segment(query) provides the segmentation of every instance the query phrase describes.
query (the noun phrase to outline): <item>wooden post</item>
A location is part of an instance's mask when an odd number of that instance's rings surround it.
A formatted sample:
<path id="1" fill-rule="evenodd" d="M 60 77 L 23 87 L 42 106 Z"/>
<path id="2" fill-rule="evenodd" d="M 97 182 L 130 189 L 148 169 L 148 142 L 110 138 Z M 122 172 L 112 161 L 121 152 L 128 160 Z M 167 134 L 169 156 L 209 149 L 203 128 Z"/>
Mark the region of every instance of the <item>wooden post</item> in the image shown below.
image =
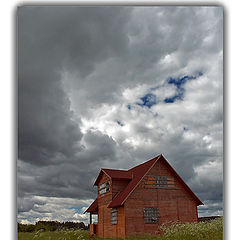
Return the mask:
<path id="1" fill-rule="evenodd" d="M 92 213 L 90 213 L 90 224 L 92 224 Z"/>
<path id="2" fill-rule="evenodd" d="M 90 213 L 90 224 L 92 224 L 92 213 Z"/>

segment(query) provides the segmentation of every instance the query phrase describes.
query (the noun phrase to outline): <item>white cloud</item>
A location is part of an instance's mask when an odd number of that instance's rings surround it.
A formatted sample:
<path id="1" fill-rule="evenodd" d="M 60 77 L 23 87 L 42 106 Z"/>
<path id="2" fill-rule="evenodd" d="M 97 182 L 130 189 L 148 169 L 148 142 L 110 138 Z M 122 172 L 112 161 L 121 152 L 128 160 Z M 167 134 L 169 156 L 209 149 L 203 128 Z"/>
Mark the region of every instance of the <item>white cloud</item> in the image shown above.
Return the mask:
<path id="1" fill-rule="evenodd" d="M 88 214 L 83 214 L 87 207 L 83 207 L 90 205 L 93 200 L 92 199 L 86 200 L 80 200 L 69 198 L 44 197 L 40 196 L 34 196 L 33 198 L 29 197 L 30 198 L 23 198 L 24 202 L 30 201 L 34 203 L 30 211 L 21 212 L 18 217 L 18 221 L 24 224 L 34 223 L 36 221 L 61 221 L 59 222 L 66 221 L 83 222 L 88 225 Z M 75 209 L 76 206 L 80 212 Z"/>
<path id="2" fill-rule="evenodd" d="M 26 219 L 24 219 L 19 222 L 22 224 L 27 224 L 27 225 L 32 223 Z"/>
<path id="3" fill-rule="evenodd" d="M 61 78 L 57 85 L 62 91 L 61 93 L 53 91 L 44 97 L 40 94 L 39 99 L 46 101 L 47 105 L 52 104 L 46 115 L 38 116 L 39 124 L 34 127 L 34 132 L 45 127 L 44 119 L 50 119 L 54 126 L 59 123 L 58 131 L 30 136 L 36 140 L 31 148 L 34 155 L 39 148 L 39 143 L 50 139 L 49 144 L 49 162 L 41 162 L 36 155 L 28 164 L 24 158 L 19 161 L 19 170 L 20 220 L 32 219 L 85 220 L 85 216 L 69 206 L 81 206 L 83 210 L 91 201 L 94 195 L 91 185 L 100 167 L 119 168 L 128 168 L 151 158 L 158 154 L 163 153 L 173 166 L 206 204 L 202 210 L 209 214 L 221 211 L 222 191 L 223 131 L 223 49 L 222 36 L 223 20 L 221 7 L 143 7 L 127 8 L 121 7 L 112 9 L 104 8 L 93 8 L 85 13 L 78 14 L 79 9 L 61 19 L 54 15 L 45 14 L 57 21 L 52 25 L 47 25 L 50 39 L 45 39 L 48 44 L 46 49 L 59 49 L 51 56 L 47 64 L 43 64 L 41 73 L 58 72 Z M 171 77 L 178 79 L 186 76 L 192 76 L 196 79 L 188 80 L 182 85 L 180 90 L 176 84 L 169 84 L 167 80 Z M 59 112 L 64 113 L 63 109 L 70 111 L 64 120 L 72 122 L 67 128 L 62 128 L 62 122 L 58 122 Z M 154 94 L 152 108 L 143 105 L 142 97 L 149 93 Z M 69 23 L 66 19 L 77 23 L 69 31 L 69 36 L 62 36 L 61 29 Z M 182 99 L 171 103 L 165 103 L 164 99 L 177 96 L 181 90 Z M 44 93 L 51 89 L 52 75 L 48 74 Z M 35 65 L 40 65 L 31 52 L 27 56 Z M 28 33 L 37 39 L 38 33 L 33 29 Z M 36 109 L 35 105 L 24 113 L 31 114 L 31 109 Z M 99 15 L 101 20 L 94 22 L 95 17 Z M 114 10 L 114 19 L 108 13 Z M 29 133 L 25 133 L 28 137 L 25 143 L 29 144 Z M 57 108 L 56 117 L 50 118 Z M 40 41 L 38 49 L 45 45 Z M 67 146 L 71 146 L 71 154 L 68 150 Z M 27 149 L 24 156 L 29 157 Z M 42 22 L 38 22 L 43 30 Z M 28 99 L 27 106 L 32 102 Z M 42 56 L 41 50 L 37 55 Z M 62 151 L 61 146 L 67 149 Z M 51 36 L 53 29 L 55 34 Z M 44 137 L 40 142 L 40 136 Z M 219 203 L 214 205 L 214 201 Z"/>

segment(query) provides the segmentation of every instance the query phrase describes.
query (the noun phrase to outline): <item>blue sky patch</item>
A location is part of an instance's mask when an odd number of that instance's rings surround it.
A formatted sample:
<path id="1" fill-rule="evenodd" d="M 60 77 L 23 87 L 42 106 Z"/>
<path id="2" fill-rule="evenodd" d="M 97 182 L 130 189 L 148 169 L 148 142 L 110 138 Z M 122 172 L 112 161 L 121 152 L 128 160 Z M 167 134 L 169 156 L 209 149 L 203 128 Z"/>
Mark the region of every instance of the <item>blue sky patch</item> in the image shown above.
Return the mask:
<path id="1" fill-rule="evenodd" d="M 75 207 L 71 207 L 70 209 L 74 209 L 76 212 L 80 214 L 84 212 L 82 212 L 82 207 L 84 206 L 73 206 Z"/>
<path id="2" fill-rule="evenodd" d="M 165 98 L 164 101 L 166 103 L 173 103 L 177 100 L 182 100 L 183 98 L 183 92 L 179 94 L 169 98 Z"/>
<path id="3" fill-rule="evenodd" d="M 172 77 L 168 78 L 167 82 L 169 83 L 167 84 L 174 84 L 177 88 L 181 88 L 183 84 L 184 84 L 189 80 L 196 79 L 196 77 L 194 76 L 187 76 L 186 74 L 186 76 L 178 78 L 174 78 Z"/>
<path id="4" fill-rule="evenodd" d="M 165 84 L 174 85 L 176 88 L 176 92 L 174 96 L 168 97 L 163 100 L 163 102 L 168 103 L 173 103 L 178 100 L 183 100 L 184 96 L 185 90 L 184 86 L 187 81 L 193 80 L 204 74 L 202 72 L 198 72 L 195 76 L 193 75 L 186 75 L 182 77 L 175 78 L 173 77 L 169 77 L 166 81 L 166 83 L 162 86 L 161 85 L 157 85 L 154 87 L 150 88 L 147 94 L 140 98 L 141 102 L 137 102 L 136 104 L 143 107 L 145 106 L 149 108 L 158 103 L 159 99 L 158 101 L 157 95 L 153 93 L 156 90 L 162 87 L 166 86 Z M 128 103 L 127 107 L 130 111 L 132 107 L 130 104 L 129 105 Z"/>
<path id="5" fill-rule="evenodd" d="M 167 79 L 167 83 L 171 85 L 175 85 L 177 89 L 177 91 L 176 95 L 172 96 L 173 97 L 165 98 L 164 101 L 166 103 L 173 103 L 177 100 L 183 100 L 184 95 L 185 91 L 185 90 L 184 86 L 187 81 L 196 79 L 198 77 L 196 76 L 191 76 L 185 75 L 185 76 L 177 78 L 175 78 L 171 77 Z M 199 71 L 198 76 L 202 76 L 203 74 L 204 73 L 200 72 Z"/>
<path id="6" fill-rule="evenodd" d="M 146 95 L 140 98 L 142 102 L 143 103 L 136 103 L 141 106 L 145 106 L 149 108 L 150 108 L 157 103 L 157 99 L 156 95 L 151 93 L 147 93 Z"/>

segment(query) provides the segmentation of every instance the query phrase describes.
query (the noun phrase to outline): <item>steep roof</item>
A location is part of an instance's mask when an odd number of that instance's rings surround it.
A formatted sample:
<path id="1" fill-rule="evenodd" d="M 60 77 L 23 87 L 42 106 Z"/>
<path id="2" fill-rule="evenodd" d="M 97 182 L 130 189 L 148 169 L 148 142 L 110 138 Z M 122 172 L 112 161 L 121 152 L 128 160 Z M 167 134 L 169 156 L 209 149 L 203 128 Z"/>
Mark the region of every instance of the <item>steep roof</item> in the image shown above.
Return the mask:
<path id="1" fill-rule="evenodd" d="M 154 166 L 157 161 L 164 161 L 167 166 L 182 184 L 192 197 L 194 198 L 198 205 L 204 205 L 201 201 L 192 191 L 177 173 L 173 168 L 167 161 L 162 154 L 150 160 L 134 167 L 128 170 L 103 169 L 102 168 L 94 184 L 95 185 L 97 185 L 101 177 L 104 173 L 108 176 L 113 179 L 125 179 L 129 180 L 129 182 L 125 188 L 120 192 L 119 192 L 108 206 L 108 208 L 111 208 L 118 207 L 124 204 L 124 203 L 130 195 L 138 185 L 150 169 Z M 88 211 L 93 204 L 97 204 L 96 199 L 92 205 L 85 211 L 87 212 L 91 212 L 89 211 Z"/>
<path id="2" fill-rule="evenodd" d="M 111 208 L 121 206 L 125 202 L 128 197 L 138 185 L 143 178 L 147 173 L 155 164 L 158 160 L 164 161 L 168 167 L 183 185 L 185 188 L 196 201 L 198 205 L 204 205 L 201 201 L 192 191 L 182 179 L 172 167 L 163 156 L 162 154 L 148 161 L 133 168 L 128 170 L 132 175 L 133 177 L 132 179 L 124 189 L 118 194 L 116 196 L 113 200 L 109 205 L 108 207 Z"/>
<path id="3" fill-rule="evenodd" d="M 111 208 L 115 207 L 120 206 L 125 202 L 128 197 L 137 186 L 138 184 L 148 171 L 155 163 L 161 156 L 162 155 L 160 155 L 146 162 L 128 170 L 131 174 L 132 172 L 133 177 L 132 179 L 126 187 L 118 194 L 116 196 L 113 200 L 109 205 L 108 207 Z"/>

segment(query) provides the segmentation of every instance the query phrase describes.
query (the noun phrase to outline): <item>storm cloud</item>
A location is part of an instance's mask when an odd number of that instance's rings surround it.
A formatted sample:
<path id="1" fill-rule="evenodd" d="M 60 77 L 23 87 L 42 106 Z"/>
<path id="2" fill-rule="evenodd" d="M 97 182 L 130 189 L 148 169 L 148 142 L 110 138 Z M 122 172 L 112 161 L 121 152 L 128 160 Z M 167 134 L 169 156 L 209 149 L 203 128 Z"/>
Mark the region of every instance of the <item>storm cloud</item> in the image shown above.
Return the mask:
<path id="1" fill-rule="evenodd" d="M 222 214 L 223 110 L 223 81 L 222 77 L 223 53 L 223 15 L 221 7 L 176 7 L 172 6 L 144 7 L 104 6 L 99 7 L 75 6 L 23 6 L 18 9 L 18 189 L 19 222 L 33 222 L 37 220 L 86 221 L 86 216 L 82 212 L 97 195 L 92 185 L 101 167 L 126 169 L 163 153 L 170 163 L 205 204 L 199 211 L 201 216 Z"/>

